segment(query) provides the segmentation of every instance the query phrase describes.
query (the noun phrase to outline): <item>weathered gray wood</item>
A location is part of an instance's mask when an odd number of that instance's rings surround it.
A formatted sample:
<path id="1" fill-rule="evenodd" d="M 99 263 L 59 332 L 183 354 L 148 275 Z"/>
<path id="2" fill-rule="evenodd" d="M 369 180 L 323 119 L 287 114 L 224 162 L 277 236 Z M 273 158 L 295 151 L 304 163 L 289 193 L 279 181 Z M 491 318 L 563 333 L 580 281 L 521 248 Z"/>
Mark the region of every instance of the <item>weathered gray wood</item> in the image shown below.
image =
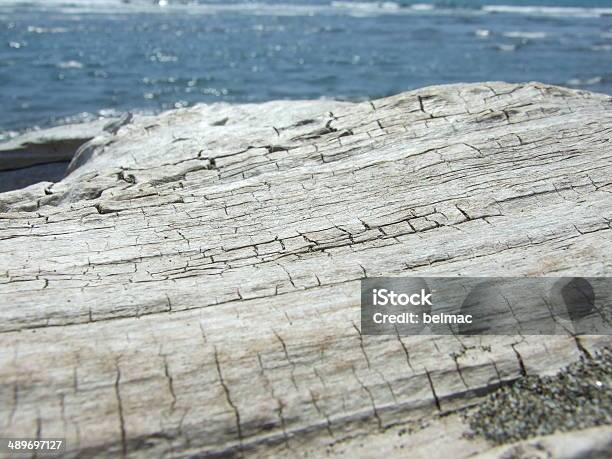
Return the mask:
<path id="1" fill-rule="evenodd" d="M 110 120 L 101 120 L 84 123 L 62 126 L 41 130 L 32 131 L 0 144 L 0 171 L 17 169 L 35 165 L 63 161 L 69 161 L 79 147 L 101 133 Z"/>
<path id="2" fill-rule="evenodd" d="M 448 337 L 367 337 L 359 334 L 359 280 L 365 276 L 451 275 L 512 276 L 566 275 L 605 276 L 611 273 L 612 114 L 610 97 L 538 84 L 491 83 L 432 87 L 358 105 L 331 101 L 199 106 L 150 117 L 136 116 L 129 123 L 97 138 L 88 158 L 64 180 L 0 195 L 0 436 L 65 436 L 72 457 L 185 457 L 189 455 L 323 455 L 328 448 L 346 455 L 345 444 L 405 441 L 392 431 L 424 423 L 430 426 L 406 445 L 423 445 L 440 436 L 449 420 L 437 416 L 472 405 L 500 383 L 527 373 L 551 373 L 582 354 L 610 344 L 610 337 Z M 456 436 L 455 458 L 486 451 L 488 446 Z M 365 449 L 362 456 L 376 455 L 380 449 Z M 388 454 L 401 457 L 403 450 L 390 448 Z"/>
<path id="3" fill-rule="evenodd" d="M 501 446 L 475 456 L 475 459 L 488 459 L 517 457 L 571 459 L 581 459 L 585 458 L 600 459 L 609 458 L 612 450 L 612 437 L 610 428 L 606 426 L 587 429 L 574 432 L 557 434 L 539 437 L 509 445 Z"/>

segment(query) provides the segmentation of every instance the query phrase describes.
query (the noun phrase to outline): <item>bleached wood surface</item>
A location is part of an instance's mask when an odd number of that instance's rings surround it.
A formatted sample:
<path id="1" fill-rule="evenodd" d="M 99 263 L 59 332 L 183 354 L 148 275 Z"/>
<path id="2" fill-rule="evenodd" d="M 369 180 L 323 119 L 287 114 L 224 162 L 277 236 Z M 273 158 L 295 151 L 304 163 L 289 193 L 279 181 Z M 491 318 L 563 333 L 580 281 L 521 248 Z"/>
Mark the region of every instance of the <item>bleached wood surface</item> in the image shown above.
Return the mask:
<path id="1" fill-rule="evenodd" d="M 68 161 L 72 158 L 74 151 L 84 143 L 90 140 L 103 130 L 104 126 L 111 121 L 107 120 L 97 120 L 92 122 L 62 126 L 41 130 L 28 132 L 16 138 L 0 144 L 0 171 L 17 169 L 35 165 L 63 161 Z"/>
<path id="2" fill-rule="evenodd" d="M 360 445 L 362 456 L 405 457 L 405 448 L 429 448 L 437 440 L 457 458 L 490 449 L 483 441 L 462 439 L 457 421 L 446 437 L 449 420 L 438 416 L 472 405 L 501 382 L 529 373 L 551 373 L 585 353 L 611 343 L 610 337 L 401 337 L 368 337 L 359 333 L 359 280 L 365 276 L 460 275 L 530 276 L 555 275 L 607 276 L 612 272 L 612 166 L 612 114 L 610 97 L 537 84 L 490 83 L 433 87 L 361 104 L 326 101 L 203 106 L 133 119 L 113 134 L 106 131 L 80 150 L 71 175 L 60 183 L 44 183 L 0 196 L 0 436 L 67 437 L 69 457 L 299 456 L 352 453 L 342 445 Z"/>

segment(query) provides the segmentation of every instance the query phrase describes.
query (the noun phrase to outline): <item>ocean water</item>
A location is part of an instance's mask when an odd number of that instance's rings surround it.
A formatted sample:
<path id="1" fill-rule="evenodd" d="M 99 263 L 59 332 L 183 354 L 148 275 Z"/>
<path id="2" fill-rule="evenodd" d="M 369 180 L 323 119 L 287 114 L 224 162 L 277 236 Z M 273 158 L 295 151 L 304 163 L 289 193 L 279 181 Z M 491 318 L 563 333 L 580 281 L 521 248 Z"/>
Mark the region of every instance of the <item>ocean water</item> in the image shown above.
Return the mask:
<path id="1" fill-rule="evenodd" d="M 223 1 L 201 0 L 0 0 L 0 141 L 24 129 L 117 114 L 129 110 L 151 112 L 203 102 L 255 102 L 276 99 L 336 98 L 350 100 L 373 98 L 433 84 L 493 80 L 520 81 L 537 80 L 612 94 L 612 0 L 509 0 L 369 1 L 293 0 Z"/>

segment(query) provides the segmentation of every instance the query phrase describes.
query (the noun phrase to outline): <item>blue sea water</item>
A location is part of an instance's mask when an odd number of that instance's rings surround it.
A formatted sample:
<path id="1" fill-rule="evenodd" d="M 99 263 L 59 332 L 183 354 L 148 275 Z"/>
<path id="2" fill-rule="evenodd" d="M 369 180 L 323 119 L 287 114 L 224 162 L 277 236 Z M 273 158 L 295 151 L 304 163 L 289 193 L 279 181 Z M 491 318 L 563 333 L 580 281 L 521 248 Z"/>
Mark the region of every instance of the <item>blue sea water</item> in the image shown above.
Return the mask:
<path id="1" fill-rule="evenodd" d="M 227 1 L 197 0 L 0 0 L 0 141 L 22 129 L 115 114 L 128 110 L 155 111 L 202 102 L 254 102 L 275 99 L 333 98 L 355 100 L 378 97 L 433 84 L 493 80 L 520 81 L 537 80 L 612 94 L 612 0 L 447 0 L 429 1 L 235 0 Z"/>

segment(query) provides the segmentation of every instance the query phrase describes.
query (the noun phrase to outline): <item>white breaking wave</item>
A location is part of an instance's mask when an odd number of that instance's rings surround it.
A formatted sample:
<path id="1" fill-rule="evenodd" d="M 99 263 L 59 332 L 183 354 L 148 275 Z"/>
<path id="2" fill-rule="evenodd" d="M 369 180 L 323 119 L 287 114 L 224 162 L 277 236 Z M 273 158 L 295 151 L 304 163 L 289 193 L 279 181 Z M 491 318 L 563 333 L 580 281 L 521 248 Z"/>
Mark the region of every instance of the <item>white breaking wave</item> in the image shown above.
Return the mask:
<path id="1" fill-rule="evenodd" d="M 75 60 L 72 60 L 63 62 L 57 64 L 57 67 L 63 69 L 81 69 L 85 66 L 80 62 Z"/>
<path id="2" fill-rule="evenodd" d="M 547 34 L 543 32 L 537 32 L 517 31 L 507 32 L 503 33 L 503 36 L 509 38 L 518 38 L 532 40 L 547 38 Z"/>
<path id="3" fill-rule="evenodd" d="M 590 48 L 594 51 L 612 51 L 612 44 L 603 44 L 601 45 L 595 45 Z"/>
<path id="4" fill-rule="evenodd" d="M 516 45 L 508 44 L 498 44 L 500 45 L 496 45 L 496 48 L 501 51 L 508 52 L 512 52 L 516 51 L 517 47 Z"/>
<path id="5" fill-rule="evenodd" d="M 392 2 L 362 2 L 340 1 L 331 1 L 331 7 L 336 8 L 352 10 L 363 11 L 375 11 L 377 12 L 381 10 L 396 11 L 402 7 L 398 3 Z"/>
<path id="6" fill-rule="evenodd" d="M 411 9 L 419 11 L 428 11 L 436 9 L 435 5 L 424 3 L 419 3 L 417 4 L 412 4 L 410 7 Z"/>
<path id="7" fill-rule="evenodd" d="M 592 78 L 584 79 L 574 78 L 567 81 L 566 84 L 570 86 L 584 86 L 595 85 L 600 83 L 604 80 L 601 76 L 597 76 Z"/>
<path id="8" fill-rule="evenodd" d="M 595 18 L 612 15 L 612 8 L 564 7 L 538 6 L 488 5 L 477 8 L 457 8 L 437 6 L 431 3 L 416 3 L 405 5 L 392 1 L 332 1 L 328 4 L 286 3 L 247 2 L 237 3 L 202 3 L 195 0 L 0 0 L 0 11 L 6 12 L 7 9 L 34 6 L 45 10 L 53 9 L 68 13 L 99 12 L 103 13 L 160 12 L 184 12 L 190 14 L 215 14 L 230 13 L 254 15 L 287 16 L 309 16 L 317 14 L 343 14 L 355 16 L 370 16 L 400 14 L 404 15 L 417 14 L 467 15 L 498 14 L 512 14 L 517 15 Z"/>
<path id="9" fill-rule="evenodd" d="M 577 7 L 563 7 L 541 6 L 522 6 L 500 5 L 487 5 L 482 7 L 482 10 L 488 13 L 521 14 L 521 15 L 542 16 L 571 17 L 599 17 L 607 15 L 612 15 L 612 8 L 599 8 Z"/>
<path id="10" fill-rule="evenodd" d="M 42 34 L 50 33 L 52 34 L 61 33 L 65 33 L 69 30 L 63 27 L 57 27 L 49 28 L 32 26 L 28 26 L 27 30 L 29 33 Z"/>
<path id="11" fill-rule="evenodd" d="M 51 9 L 65 13 L 101 13 L 124 14 L 142 12 L 179 13 L 208 15 L 229 13 L 251 15 L 274 16 L 344 15 L 357 17 L 396 14 L 408 15 L 413 14 L 424 14 L 434 12 L 438 14 L 455 14 L 460 10 L 452 9 L 437 9 L 434 4 L 420 3 L 404 7 L 398 3 L 391 1 L 372 2 L 340 1 L 332 1 L 327 4 L 247 2 L 235 3 L 201 3 L 194 1 L 166 0 L 18 0 L 0 0 L 0 11 L 27 6 L 34 6 L 47 10 Z M 473 14 L 483 14 L 477 10 L 464 10 Z"/>

